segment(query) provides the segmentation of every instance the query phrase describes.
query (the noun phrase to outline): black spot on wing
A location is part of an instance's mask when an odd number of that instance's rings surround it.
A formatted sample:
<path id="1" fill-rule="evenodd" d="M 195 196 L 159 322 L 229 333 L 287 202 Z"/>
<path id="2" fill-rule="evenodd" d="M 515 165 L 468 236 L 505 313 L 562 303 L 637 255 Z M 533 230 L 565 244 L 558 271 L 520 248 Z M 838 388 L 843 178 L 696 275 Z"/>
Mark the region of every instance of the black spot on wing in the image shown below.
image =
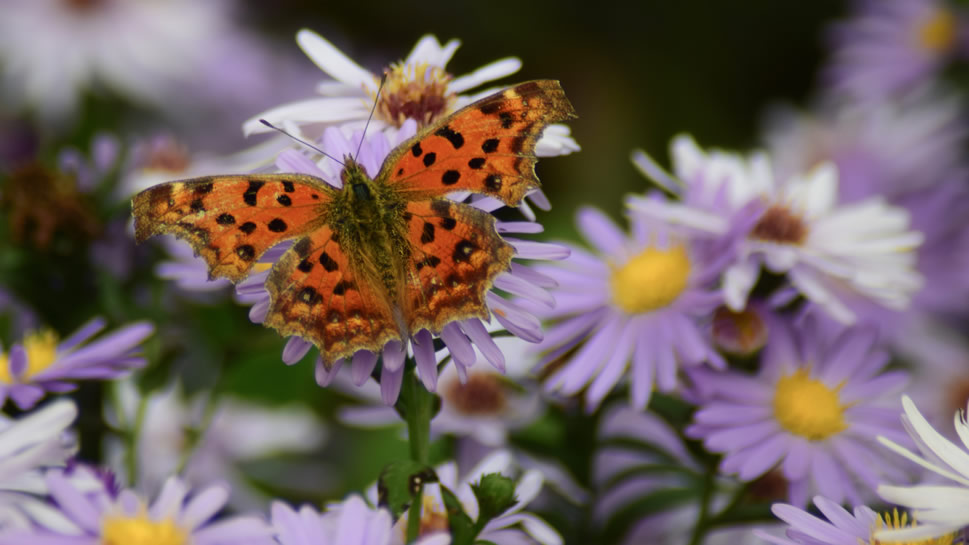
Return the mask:
<path id="1" fill-rule="evenodd" d="M 444 229 L 449 231 L 454 229 L 457 223 L 455 219 L 450 217 L 441 218 L 440 225 Z"/>
<path id="2" fill-rule="evenodd" d="M 486 159 L 482 157 L 477 157 L 469 160 L 468 164 L 469 168 L 476 170 L 482 169 L 485 163 Z"/>
<path id="3" fill-rule="evenodd" d="M 320 265 L 321 264 L 327 272 L 332 272 L 338 269 L 338 263 L 329 256 L 327 252 L 323 251 L 319 258 Z"/>
<path id="4" fill-rule="evenodd" d="M 496 151 L 498 147 L 500 141 L 496 138 L 486 139 L 482 144 L 481 149 L 486 153 L 492 153 Z"/>
<path id="5" fill-rule="evenodd" d="M 447 124 L 436 131 L 434 134 L 441 137 L 445 138 L 450 142 L 454 149 L 460 149 L 464 144 L 465 140 L 462 134 L 453 130 Z"/>
<path id="6" fill-rule="evenodd" d="M 282 205 L 288 207 L 292 205 L 292 201 L 290 197 L 288 195 L 282 194 L 278 196 L 277 197 L 277 202 Z"/>
<path id="7" fill-rule="evenodd" d="M 251 234 L 255 231 L 257 227 L 255 223 L 250 221 L 248 221 L 240 225 L 239 230 L 246 234 Z"/>
<path id="8" fill-rule="evenodd" d="M 220 225 L 232 225 L 235 223 L 235 219 L 233 215 L 227 213 L 223 213 L 216 218 L 216 222 Z"/>
<path id="9" fill-rule="evenodd" d="M 282 183 L 284 191 L 288 193 L 291 193 L 295 191 L 295 187 L 293 182 L 289 181 L 283 181 Z"/>
<path id="10" fill-rule="evenodd" d="M 445 185 L 454 185 L 459 181 L 461 176 L 459 171 L 455 170 L 447 170 L 442 176 L 442 183 Z"/>
<path id="11" fill-rule="evenodd" d="M 423 152 L 419 141 L 412 146 L 411 151 L 412 155 L 415 157 L 420 157 Z"/>
<path id="12" fill-rule="evenodd" d="M 280 218 L 275 218 L 268 223 L 268 227 L 271 232 L 280 233 L 285 232 L 288 227 L 284 220 Z"/>
<path id="13" fill-rule="evenodd" d="M 247 244 L 238 246 L 235 250 L 237 256 L 241 259 L 245 261 L 252 261 L 255 257 L 255 250 L 253 246 Z"/>
<path id="14" fill-rule="evenodd" d="M 455 262 L 464 263 L 470 262 L 470 257 L 477 248 L 474 244 L 467 240 L 461 240 L 455 247 L 452 257 Z"/>
<path id="15" fill-rule="evenodd" d="M 435 230 L 434 225 L 428 222 L 424 222 L 421 235 L 420 240 L 422 244 L 428 244 L 434 241 L 435 237 Z"/>
<path id="16" fill-rule="evenodd" d="M 426 167 L 430 167 L 435 163 L 436 159 L 436 152 L 430 152 L 425 155 L 423 159 L 423 163 Z"/>
<path id="17" fill-rule="evenodd" d="M 256 206 L 257 202 L 257 196 L 259 191 L 266 182 L 253 180 L 249 182 L 249 184 L 243 195 L 243 199 L 246 204 L 250 206 Z"/>
<path id="18" fill-rule="evenodd" d="M 210 193 L 213 189 L 214 186 L 212 182 L 204 182 L 206 183 L 201 183 L 195 186 L 194 191 L 195 194 L 202 195 Z"/>

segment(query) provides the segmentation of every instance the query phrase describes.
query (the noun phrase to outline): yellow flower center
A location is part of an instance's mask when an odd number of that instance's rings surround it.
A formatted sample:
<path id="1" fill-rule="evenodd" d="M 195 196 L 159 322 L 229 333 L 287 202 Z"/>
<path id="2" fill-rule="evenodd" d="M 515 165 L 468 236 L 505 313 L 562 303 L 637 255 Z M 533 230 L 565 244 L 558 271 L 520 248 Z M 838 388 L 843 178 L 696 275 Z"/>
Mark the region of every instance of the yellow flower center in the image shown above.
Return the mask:
<path id="1" fill-rule="evenodd" d="M 457 97 L 455 93 L 448 91 L 448 84 L 453 77 L 442 68 L 422 63 L 411 65 L 402 62 L 393 64 L 386 70 L 387 78 L 382 89 L 375 114 L 386 122 L 399 127 L 408 119 L 415 119 L 421 127 L 428 125 L 451 110 Z"/>
<path id="2" fill-rule="evenodd" d="M 188 532 L 179 527 L 170 519 L 156 522 L 149 519 L 143 514 L 136 517 L 110 517 L 103 522 L 101 534 L 101 545 L 186 545 L 190 544 Z"/>
<path id="3" fill-rule="evenodd" d="M 56 333 L 50 330 L 44 330 L 39 332 L 28 334 L 23 341 L 23 346 L 26 352 L 28 362 L 27 367 L 21 378 L 28 379 L 46 369 L 56 360 L 56 352 L 58 339 Z M 0 383 L 11 384 L 15 382 L 16 378 L 12 376 L 9 366 L 9 355 L 0 353 Z"/>
<path id="4" fill-rule="evenodd" d="M 620 267 L 614 269 L 611 278 L 613 301 L 618 307 L 628 313 L 645 313 L 665 307 L 677 299 L 687 286 L 691 268 L 691 264 L 684 246 L 675 246 L 665 250 L 649 247 Z"/>
<path id="5" fill-rule="evenodd" d="M 845 407 L 840 404 L 838 393 L 839 387 L 833 390 L 819 380 L 810 378 L 808 369 L 799 369 L 792 374 L 781 378 L 777 383 L 773 402 L 774 416 L 783 428 L 791 433 L 813 441 L 824 440 L 843 431 L 847 426 L 843 416 Z"/>
<path id="6" fill-rule="evenodd" d="M 883 529 L 899 529 L 918 526 L 914 516 L 913 516 L 910 525 L 908 522 L 908 514 L 905 512 L 899 513 L 897 509 L 893 509 L 892 513 L 883 513 L 872 530 L 869 541 L 870 545 L 952 545 L 956 534 L 952 533 L 937 537 L 914 541 L 891 541 L 875 539 L 874 533 Z"/>
<path id="7" fill-rule="evenodd" d="M 951 48 L 955 41 L 958 28 L 958 22 L 955 16 L 950 10 L 940 7 L 920 25 L 917 29 L 917 42 L 923 49 L 936 53 L 942 53 Z"/>

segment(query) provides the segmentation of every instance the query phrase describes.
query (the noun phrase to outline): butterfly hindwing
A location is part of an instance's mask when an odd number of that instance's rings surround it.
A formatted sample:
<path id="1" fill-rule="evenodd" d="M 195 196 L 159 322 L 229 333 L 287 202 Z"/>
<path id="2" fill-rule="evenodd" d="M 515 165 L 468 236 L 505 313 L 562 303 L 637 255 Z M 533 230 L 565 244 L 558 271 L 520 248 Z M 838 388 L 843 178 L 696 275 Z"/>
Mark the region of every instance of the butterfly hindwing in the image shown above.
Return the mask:
<path id="1" fill-rule="evenodd" d="M 211 278 L 225 277 L 235 282 L 242 280 L 265 251 L 281 241 L 301 236 L 319 225 L 322 209 L 331 198 L 332 190 L 323 181 L 313 177 L 295 174 L 267 174 L 263 175 L 213 176 L 160 184 L 139 193 L 132 200 L 136 239 L 140 242 L 156 234 L 172 234 L 189 242 L 196 253 L 203 257 L 208 265 Z"/>
<path id="2" fill-rule="evenodd" d="M 489 315 L 484 299 L 496 276 L 509 268 L 514 249 L 497 234 L 494 218 L 489 214 L 472 206 L 445 199 L 408 202 L 405 215 L 411 247 L 409 259 L 407 285 L 403 292 L 402 308 L 408 328 L 413 332 L 425 328 L 438 333 L 447 322 L 473 317 L 488 319 Z"/>
<path id="3" fill-rule="evenodd" d="M 296 335 L 312 342 L 319 348 L 322 359 L 328 366 L 337 359 L 350 356 L 358 350 L 365 349 L 377 352 L 388 340 L 402 338 L 382 285 L 365 271 L 361 264 L 346 254 L 329 226 L 323 226 L 296 242 L 274 266 L 265 284 L 271 296 L 270 309 L 265 323 L 285 335 Z"/>
<path id="4" fill-rule="evenodd" d="M 431 198 L 462 190 L 494 196 L 509 205 L 517 205 L 528 192 L 540 185 L 533 169 L 537 160 L 534 152 L 536 144 L 546 126 L 575 117 L 574 111 L 559 83 L 552 80 L 539 80 L 524 83 L 485 98 L 465 107 L 448 117 L 426 128 L 394 150 L 385 161 L 377 178 L 395 187 L 408 200 L 417 200 Z"/>

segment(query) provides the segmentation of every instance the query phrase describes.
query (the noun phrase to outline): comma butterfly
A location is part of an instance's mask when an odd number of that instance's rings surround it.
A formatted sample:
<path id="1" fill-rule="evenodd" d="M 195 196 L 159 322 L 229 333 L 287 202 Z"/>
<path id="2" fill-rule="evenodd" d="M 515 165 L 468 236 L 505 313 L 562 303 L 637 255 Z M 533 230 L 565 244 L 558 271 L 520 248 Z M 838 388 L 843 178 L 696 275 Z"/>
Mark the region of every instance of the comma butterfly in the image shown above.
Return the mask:
<path id="1" fill-rule="evenodd" d="M 523 83 L 475 102 L 425 128 L 392 151 L 373 180 L 353 158 L 345 157 L 340 190 L 315 177 L 297 174 L 260 174 L 212 176 L 160 184 L 137 194 L 132 201 L 137 241 L 159 234 L 172 234 L 189 242 L 208 264 L 211 278 L 225 277 L 236 283 L 245 278 L 263 253 L 283 240 L 297 240 L 273 266 L 265 285 L 272 299 L 265 324 L 286 336 L 296 335 L 315 343 L 326 366 L 359 350 L 379 351 L 389 340 L 405 340 L 422 328 L 438 333 L 448 322 L 474 317 L 490 319 L 485 297 L 497 275 L 509 269 L 514 249 L 497 234 L 494 217 L 480 209 L 445 198 L 448 193 L 462 190 L 492 196 L 513 207 L 539 183 L 535 173 L 535 144 L 548 124 L 576 117 L 558 81 L 542 80 Z"/>

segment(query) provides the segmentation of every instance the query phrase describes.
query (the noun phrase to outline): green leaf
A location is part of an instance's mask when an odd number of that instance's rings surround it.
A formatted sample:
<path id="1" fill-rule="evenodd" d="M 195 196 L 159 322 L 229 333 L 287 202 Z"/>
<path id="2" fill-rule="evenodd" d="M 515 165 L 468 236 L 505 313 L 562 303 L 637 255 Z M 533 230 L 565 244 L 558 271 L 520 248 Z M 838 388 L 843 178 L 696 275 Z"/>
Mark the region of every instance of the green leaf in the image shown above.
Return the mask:
<path id="1" fill-rule="evenodd" d="M 479 504 L 479 514 L 475 526 L 480 531 L 491 520 L 513 506 L 516 502 L 515 493 L 515 483 L 509 478 L 497 473 L 491 473 L 483 476 L 479 482 L 472 485 L 472 490 Z"/>
<path id="2" fill-rule="evenodd" d="M 382 471 L 378 480 L 378 504 L 389 509 L 394 519 L 398 519 L 420 493 L 424 484 L 437 482 L 438 478 L 432 467 L 421 463 L 409 460 L 401 460 L 387 465 Z"/>
<path id="3" fill-rule="evenodd" d="M 475 524 L 465 512 L 462 505 L 458 499 L 450 490 L 441 485 L 440 489 L 448 517 L 449 527 L 451 535 L 451 545 L 472 545 L 479 531 Z"/>

